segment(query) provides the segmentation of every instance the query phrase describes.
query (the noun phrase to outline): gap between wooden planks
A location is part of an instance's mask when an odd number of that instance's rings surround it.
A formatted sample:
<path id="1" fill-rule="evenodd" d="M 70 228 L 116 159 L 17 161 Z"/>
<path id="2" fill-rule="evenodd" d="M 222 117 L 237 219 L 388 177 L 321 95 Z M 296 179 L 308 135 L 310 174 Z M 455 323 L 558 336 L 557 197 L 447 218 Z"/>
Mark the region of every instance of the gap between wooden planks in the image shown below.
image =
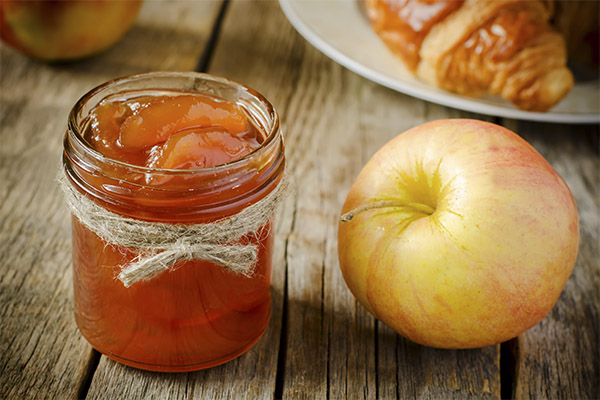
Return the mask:
<path id="1" fill-rule="evenodd" d="M 0 201 L 0 252 L 2 259 L 0 266 L 0 319 L 2 323 L 0 349 L 0 398 L 75 398 L 86 393 L 97 357 L 77 330 L 72 313 L 70 218 L 55 181 L 62 151 L 62 140 L 69 110 L 83 94 L 98 84 L 117 77 L 152 70 L 189 70 L 195 67 L 216 19 L 221 2 L 158 2 L 154 0 L 145 3 L 134 27 L 114 48 L 98 56 L 76 63 L 61 65 L 48 65 L 31 60 L 1 45 L 1 74 Z"/>
<path id="2" fill-rule="evenodd" d="M 282 116 L 289 164 L 294 172 L 297 190 L 291 209 L 292 221 L 289 232 L 281 232 L 287 239 L 287 269 L 273 271 L 284 276 L 285 288 L 279 290 L 274 276 L 276 293 L 287 292 L 282 353 L 275 396 L 287 398 L 378 398 L 423 396 L 499 398 L 500 394 L 499 377 L 499 352 L 497 346 L 468 352 L 448 352 L 423 348 L 407 342 L 379 324 L 355 301 L 346 288 L 337 266 L 336 229 L 339 210 L 352 180 L 373 152 L 389 139 L 401 131 L 429 119 L 433 108 L 446 116 L 450 115 L 446 109 L 431 107 L 421 101 L 402 96 L 364 80 L 327 59 L 297 35 L 285 20 L 275 2 L 233 2 L 226 16 L 209 72 L 226 76 L 245 83 L 261 92 L 274 103 Z"/>

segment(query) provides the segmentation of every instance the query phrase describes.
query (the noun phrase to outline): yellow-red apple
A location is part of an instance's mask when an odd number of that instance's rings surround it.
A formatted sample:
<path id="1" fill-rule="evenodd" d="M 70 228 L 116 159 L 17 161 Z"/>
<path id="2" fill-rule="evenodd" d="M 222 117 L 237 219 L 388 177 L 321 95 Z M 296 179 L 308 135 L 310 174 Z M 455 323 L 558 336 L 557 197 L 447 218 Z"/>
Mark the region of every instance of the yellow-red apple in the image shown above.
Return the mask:
<path id="1" fill-rule="evenodd" d="M 472 348 L 490 345 L 511 339 L 541 321 L 553 307 L 572 271 L 576 259 L 579 239 L 578 216 L 575 202 L 567 185 L 547 161 L 523 139 L 503 127 L 477 120 L 441 120 L 424 124 L 399 135 L 381 148 L 365 166 L 352 186 L 342 210 L 338 233 L 338 252 L 341 269 L 348 287 L 361 304 L 393 330 L 417 343 L 440 348 Z"/>
<path id="2" fill-rule="evenodd" d="M 132 25 L 143 0 L 0 0 L 0 35 L 3 41 L 25 54 L 44 61 L 57 61 L 74 59 L 88 56 L 103 51 L 116 43 Z"/>

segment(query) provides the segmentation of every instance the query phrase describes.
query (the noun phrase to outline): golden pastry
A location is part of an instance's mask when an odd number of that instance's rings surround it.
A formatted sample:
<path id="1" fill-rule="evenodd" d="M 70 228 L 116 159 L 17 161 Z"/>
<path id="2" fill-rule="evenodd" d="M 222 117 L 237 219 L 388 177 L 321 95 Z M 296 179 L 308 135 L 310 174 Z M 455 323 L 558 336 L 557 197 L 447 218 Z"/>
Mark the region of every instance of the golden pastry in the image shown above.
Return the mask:
<path id="1" fill-rule="evenodd" d="M 510 101 L 523 110 L 545 111 L 551 108 L 565 96 L 573 85 L 573 77 L 566 65 L 566 51 L 563 37 L 552 28 L 549 22 L 553 4 L 547 1 L 486 0 L 367 0 L 367 11 L 374 29 L 392 51 L 401 59 L 411 72 L 426 82 L 449 91 L 467 95 L 478 95 L 484 93 L 499 95 Z"/>

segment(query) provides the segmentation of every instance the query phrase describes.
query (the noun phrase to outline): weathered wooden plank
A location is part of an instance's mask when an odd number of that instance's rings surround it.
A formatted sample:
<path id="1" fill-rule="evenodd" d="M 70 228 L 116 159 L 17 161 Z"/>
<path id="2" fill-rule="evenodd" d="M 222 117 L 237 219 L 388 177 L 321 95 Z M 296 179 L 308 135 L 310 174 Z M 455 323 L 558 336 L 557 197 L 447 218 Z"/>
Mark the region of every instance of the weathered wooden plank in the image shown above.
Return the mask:
<path id="1" fill-rule="evenodd" d="M 85 392 L 88 369 L 97 357 L 77 330 L 72 314 L 70 219 L 54 179 L 59 166 L 67 115 L 76 100 L 85 92 L 101 82 L 120 76 L 152 69 L 193 69 L 203 49 L 203 42 L 208 36 L 219 7 L 217 3 L 194 5 L 188 1 L 167 5 L 152 1 L 145 4 L 136 25 L 114 48 L 96 57 L 76 63 L 63 65 L 46 65 L 29 59 L 2 45 L 0 49 L 1 74 L 0 110 L 0 318 L 2 325 L 0 332 L 0 398 L 73 398 Z"/>
<path id="2" fill-rule="evenodd" d="M 570 187 L 577 203 L 580 220 L 580 243 L 578 259 L 572 275 L 553 310 L 542 322 L 519 337 L 515 356 L 517 373 L 514 394 L 517 399 L 544 398 L 566 399 L 594 399 L 600 397 L 600 374 L 598 350 L 600 320 L 600 270 L 598 262 L 600 258 L 600 173 L 598 141 L 600 137 L 599 126 L 575 126 L 508 122 L 509 126 L 525 138 L 549 161 Z"/>
<path id="3" fill-rule="evenodd" d="M 169 393 L 170 397 L 185 398 L 253 398 L 272 398 L 275 391 L 277 362 L 283 310 L 286 257 L 285 247 L 286 235 L 291 229 L 293 214 L 285 211 L 293 208 L 294 198 L 290 196 L 280 211 L 276 229 L 276 241 L 273 263 L 272 284 L 272 293 L 273 301 L 271 322 L 262 339 L 245 354 L 223 365 L 206 370 L 183 374 L 178 374 L 179 378 L 175 380 L 170 375 L 145 372 L 131 369 L 105 359 L 101 360 L 93 384 L 91 394 L 93 398 L 112 398 L 119 396 L 142 398 L 154 398 L 158 386 L 177 387 L 178 391 Z M 238 80 L 250 86 L 257 82 L 247 79 L 248 68 L 257 63 L 247 61 L 258 57 L 245 54 L 249 47 L 244 42 L 248 40 L 256 40 L 255 31 L 262 28 L 257 24 L 252 30 L 245 25 L 240 25 L 240 21 L 256 24 L 260 19 L 249 17 L 261 12 L 259 5 L 239 4 L 235 3 L 229 6 L 213 59 L 209 61 L 210 68 L 208 72 Z M 269 57 L 264 57 L 265 64 L 270 61 Z M 273 43 L 259 42 L 273 47 Z M 101 387 L 110 383 L 107 389 Z M 257 68 L 265 67 L 262 63 Z M 284 231 L 284 235 L 277 234 Z"/>
<path id="4" fill-rule="evenodd" d="M 327 148 L 322 139 L 336 140 L 334 125 L 342 123 L 331 118 L 335 111 L 335 101 L 343 98 L 342 80 L 349 73 L 326 59 L 301 40 L 285 20 L 275 2 L 238 2 L 231 5 L 230 15 L 225 26 L 218 46 L 240 49 L 221 56 L 218 49 L 210 71 L 244 82 L 260 91 L 273 101 L 282 116 L 289 164 L 294 174 L 297 190 L 293 213 L 293 230 L 288 239 L 287 294 L 288 294 L 286 344 L 282 386 L 278 395 L 294 398 L 300 397 L 325 398 L 328 392 L 328 369 L 334 382 L 340 374 L 340 381 L 347 382 L 346 371 L 339 369 L 344 365 L 327 358 L 329 342 L 335 348 L 334 353 L 359 357 L 370 352 L 356 353 L 346 347 L 349 343 L 330 336 L 333 326 L 334 306 L 324 304 L 324 295 L 330 298 L 333 291 L 325 289 L 324 274 L 338 271 L 325 267 L 337 259 L 334 239 L 337 216 L 337 203 L 323 197 L 330 196 L 337 200 L 335 185 L 326 194 L 323 189 L 336 175 L 323 172 L 316 162 L 327 155 L 320 152 Z M 345 322 L 335 327 L 347 334 L 347 326 L 353 322 L 347 315 L 340 315 L 338 320 Z M 357 386 L 363 386 L 365 378 L 350 380 Z M 363 364 L 355 370 L 368 371 Z M 331 74 L 338 75 L 333 82 L 329 81 Z M 309 128 L 316 132 L 304 132 Z M 351 117 L 346 125 L 353 123 Z M 261 15 L 253 19 L 250 15 Z M 325 133 L 331 129 L 331 136 Z M 346 106 L 347 100 L 339 107 Z M 260 23 L 267 20 L 269 24 Z"/>
<path id="5" fill-rule="evenodd" d="M 90 348 L 78 332 L 72 317 L 70 258 L 70 230 L 69 219 L 54 179 L 59 163 L 67 113 L 74 102 L 66 106 L 60 96 L 67 96 L 74 91 L 71 83 L 67 82 L 59 86 L 52 83 L 53 72 L 50 68 L 30 61 L 4 47 L 0 48 L 2 67 L 2 89 L 0 96 L 2 119 L 0 138 L 0 185 L 2 189 L 0 205 L 0 318 L 2 325 L 0 332 L 0 398 L 31 398 L 47 396 L 66 398 L 76 396 L 79 382 L 85 374 Z M 20 93 L 19 82 L 23 83 L 26 93 Z M 36 102 L 38 93 L 44 100 Z M 52 96 L 57 100 L 53 105 Z"/>
<path id="6" fill-rule="evenodd" d="M 442 398 L 446 399 L 477 398 L 500 398 L 500 359 L 499 346 L 491 346 L 486 348 L 460 351 L 439 350 L 418 345 L 400 337 L 379 321 L 377 327 L 378 349 L 377 376 L 379 397 L 384 398 Z M 362 124 L 363 136 L 361 140 L 364 162 L 380 147 L 389 140 L 404 131 L 427 121 L 445 118 L 473 118 L 490 121 L 492 118 L 476 114 L 455 110 L 403 96 L 381 87 L 375 86 L 370 91 L 370 95 L 364 100 L 366 119 Z M 379 134 L 380 138 L 374 139 L 372 132 L 386 132 Z"/>
<path id="7" fill-rule="evenodd" d="M 120 397 L 153 398 L 163 396 L 181 398 L 212 398 L 216 399 L 227 398 L 269 398 L 274 396 L 278 349 L 281 327 L 281 315 L 283 307 L 283 295 L 285 259 L 285 237 L 277 236 L 273 264 L 273 294 L 272 321 L 262 339 L 244 355 L 223 365 L 207 370 L 183 374 L 178 374 L 176 378 L 168 374 L 159 374 L 136 370 L 122 366 L 107 359 L 103 358 L 100 363 L 90 390 L 90 397 L 109 398 Z M 231 55 L 239 54 L 237 47 L 228 45 L 219 46 L 215 60 L 225 57 L 227 63 L 231 62 Z M 289 225 L 292 215 L 281 212 L 277 224 L 276 232 L 280 231 L 279 227 Z M 179 6 L 198 7 L 198 3 L 186 2 L 178 2 Z M 160 10 L 156 9 L 155 19 L 160 16 Z M 238 63 L 237 68 L 243 68 L 245 63 Z M 193 13 L 201 13 L 202 9 L 195 9 Z M 192 60 L 194 66 L 198 62 L 197 58 Z M 289 226 L 282 231 L 289 232 Z M 194 18 L 187 18 L 192 23 Z M 183 15 L 184 11 L 180 10 L 179 14 Z M 291 197 L 288 201 L 294 201 Z M 189 67 L 182 69 L 193 69 Z"/>
<path id="8" fill-rule="evenodd" d="M 298 68 L 280 64 L 280 57 L 301 57 L 291 37 L 295 34 L 282 17 L 276 2 L 256 2 L 238 1 L 230 3 L 219 37 L 213 58 L 210 62 L 209 72 L 239 81 L 257 90 L 267 97 L 281 114 L 282 104 L 286 104 L 291 98 L 291 92 L 295 88 L 288 83 L 300 78 Z M 282 207 L 280 220 L 276 232 L 281 241 L 275 249 L 282 255 L 275 257 L 273 264 L 272 281 L 273 302 L 271 323 L 265 335 L 249 353 L 259 355 L 260 362 L 246 362 L 247 354 L 223 366 L 227 368 L 240 363 L 234 374 L 232 369 L 225 377 L 226 382 L 220 382 L 217 378 L 223 379 L 223 375 L 212 369 L 204 373 L 215 377 L 202 386 L 204 396 L 214 394 L 214 385 L 224 385 L 239 398 L 271 398 L 282 395 L 277 385 L 281 385 L 284 373 L 289 370 L 287 364 L 284 371 L 277 371 L 286 291 L 285 283 L 305 278 L 308 274 L 303 265 L 293 265 L 285 261 L 293 258 L 293 251 L 288 244 L 297 240 L 289 234 L 298 222 L 297 198 L 291 195 Z M 294 311 L 310 304 L 299 304 L 292 299 L 287 306 L 287 314 L 302 317 L 302 313 Z M 320 330 L 313 330 L 312 327 L 297 333 L 309 336 L 312 341 L 322 340 Z M 294 168 L 295 163 L 287 151 L 288 172 L 297 178 Z M 288 360 L 297 351 L 302 351 L 301 345 L 286 348 Z M 287 130 L 287 122 L 282 120 L 287 149 L 291 146 Z M 247 391 L 247 381 L 250 377 L 255 384 L 255 391 Z M 319 392 L 317 387 L 308 386 L 316 397 Z M 310 374 L 315 371 L 298 371 L 302 374 Z M 296 189 L 301 188 L 296 178 Z M 237 379 L 226 379 L 235 375 Z M 320 268 L 316 273 L 321 274 Z"/>
<path id="9" fill-rule="evenodd" d="M 293 223 L 287 246 L 287 289 L 288 297 L 285 363 L 282 396 L 290 398 L 387 398 L 410 393 L 499 398 L 499 352 L 497 346 L 486 349 L 461 352 L 432 351 L 406 342 L 374 320 L 354 299 L 346 287 L 337 264 L 337 218 L 349 186 L 369 157 L 382 145 L 397 134 L 430 118 L 464 115 L 439 107 L 436 117 L 428 115 L 429 104 L 400 95 L 365 80 L 337 65 L 319 53 L 294 32 L 282 19 L 281 13 L 272 2 L 232 3 L 219 43 L 225 49 L 237 49 L 219 57 L 219 46 L 210 71 L 244 82 L 260 91 L 273 101 L 281 115 L 286 135 L 287 155 L 296 180 L 297 189 Z M 412 363 L 418 357 L 424 364 Z M 411 370 L 424 370 L 420 376 Z M 262 18 L 250 18 L 256 14 Z"/>
<path id="10" fill-rule="evenodd" d="M 272 2 L 232 3 L 231 19 L 238 22 L 237 27 L 226 25 L 219 45 L 240 43 L 242 50 L 236 58 L 230 57 L 221 62 L 217 56 L 211 71 L 242 81 L 259 90 L 274 102 L 282 117 L 286 141 L 288 161 L 295 177 L 297 190 L 294 211 L 293 229 L 288 240 L 287 290 L 288 294 L 286 344 L 282 387 L 280 396 L 294 398 L 325 398 L 331 392 L 336 398 L 345 393 L 343 384 L 347 383 L 350 390 L 359 387 L 362 392 L 368 373 L 373 382 L 373 350 L 357 353 L 358 348 L 350 349 L 348 340 L 338 340 L 337 334 L 348 335 L 348 326 L 353 325 L 353 315 L 334 305 L 333 288 L 327 288 L 328 279 L 323 275 L 340 272 L 330 267 L 337 260 L 335 234 L 338 209 L 338 183 L 329 184 L 336 179 L 336 172 L 345 173 L 343 168 L 324 171 L 320 159 L 332 156 L 324 153 L 334 141 L 339 141 L 337 134 L 345 126 L 349 127 L 356 120 L 342 115 L 346 122 L 336 119 L 336 100 L 341 110 L 352 101 L 345 97 L 346 91 L 343 86 L 349 73 L 325 58 L 303 42 L 284 19 L 276 4 Z M 371 356 L 370 370 L 363 363 L 345 368 L 346 364 L 330 357 L 332 353 L 349 358 Z M 246 57 L 251 61 L 242 69 L 236 68 Z M 358 379 L 353 379 L 355 370 L 364 374 Z M 360 335 L 361 328 L 356 326 L 352 333 Z M 261 20 L 268 20 L 270 24 L 260 24 Z M 262 18 L 249 18 L 255 14 Z M 358 82 L 355 76 L 351 82 Z"/>
<path id="11" fill-rule="evenodd" d="M 205 49 L 213 28 L 217 20 L 222 1 L 191 2 L 182 0 L 170 0 L 161 2 L 146 2 L 141 12 L 136 26 L 134 43 L 112 56 L 109 65 L 126 65 L 134 73 L 152 70 L 194 70 Z M 190 373 L 175 374 L 153 373 L 124 366 L 102 356 L 91 382 L 88 394 L 88 398 L 189 398 L 193 396 L 194 387 Z M 83 65 L 84 70 L 94 69 L 94 65 Z"/>

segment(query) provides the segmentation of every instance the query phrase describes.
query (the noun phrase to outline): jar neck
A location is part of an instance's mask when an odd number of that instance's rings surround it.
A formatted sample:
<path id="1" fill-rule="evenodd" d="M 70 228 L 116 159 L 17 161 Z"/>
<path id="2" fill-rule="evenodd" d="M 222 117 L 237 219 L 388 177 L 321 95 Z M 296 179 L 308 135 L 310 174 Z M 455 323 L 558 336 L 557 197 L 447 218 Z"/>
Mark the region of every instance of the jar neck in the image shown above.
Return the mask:
<path id="1" fill-rule="evenodd" d="M 68 128 L 64 140 L 63 164 L 66 175 L 73 186 L 98 204 L 117 214 L 148 221 L 176 223 L 200 223 L 213 221 L 235 214 L 264 197 L 279 184 L 285 168 L 284 147 L 277 114 L 271 105 L 261 95 L 239 84 L 205 74 L 191 73 L 149 73 L 113 81 L 89 92 L 74 107 L 70 115 Z M 104 156 L 91 147 L 82 137 L 90 112 L 102 99 L 119 92 L 156 87 L 158 78 L 161 89 L 197 91 L 214 95 L 240 103 L 267 136 L 261 146 L 243 158 L 216 167 L 188 170 L 153 169 L 124 163 Z"/>

